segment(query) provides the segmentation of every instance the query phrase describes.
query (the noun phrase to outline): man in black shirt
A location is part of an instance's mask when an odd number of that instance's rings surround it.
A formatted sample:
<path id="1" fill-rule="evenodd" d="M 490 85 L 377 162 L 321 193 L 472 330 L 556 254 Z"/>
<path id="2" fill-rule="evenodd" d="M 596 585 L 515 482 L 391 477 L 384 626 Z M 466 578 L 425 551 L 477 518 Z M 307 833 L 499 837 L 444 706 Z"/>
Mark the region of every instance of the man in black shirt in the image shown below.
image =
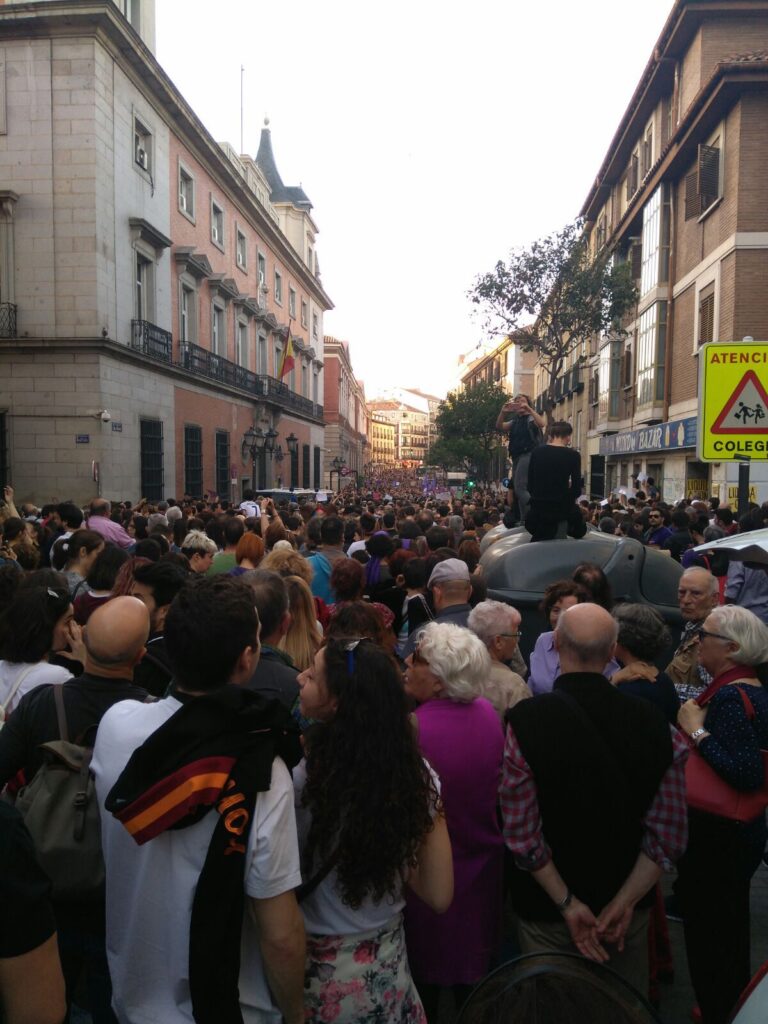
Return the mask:
<path id="1" fill-rule="evenodd" d="M 528 486 L 531 498 L 530 511 L 525 520 L 526 529 L 530 532 L 532 541 L 552 540 L 556 537 L 560 523 L 566 522 L 568 533 L 575 538 L 582 538 L 586 532 L 586 524 L 575 502 L 581 492 L 581 460 L 579 452 L 571 449 L 572 425 L 561 420 L 550 427 L 548 443 L 535 449 L 531 454 L 528 472 Z"/>
<path id="2" fill-rule="evenodd" d="M 531 407 L 529 397 L 520 393 L 511 401 L 504 404 L 497 417 L 496 430 L 509 434 L 509 456 L 512 462 L 511 487 L 518 510 L 520 522 L 524 522 L 529 508 L 530 490 L 528 478 L 529 462 L 532 452 L 542 444 L 545 419 Z M 510 413 L 512 418 L 505 419 Z"/>

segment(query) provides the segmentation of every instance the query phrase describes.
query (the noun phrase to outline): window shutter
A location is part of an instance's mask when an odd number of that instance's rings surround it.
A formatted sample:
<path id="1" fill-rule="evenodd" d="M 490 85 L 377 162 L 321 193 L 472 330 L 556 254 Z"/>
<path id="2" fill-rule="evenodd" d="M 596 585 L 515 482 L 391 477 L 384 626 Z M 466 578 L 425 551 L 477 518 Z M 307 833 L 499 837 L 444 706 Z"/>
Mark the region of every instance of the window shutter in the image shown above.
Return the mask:
<path id="1" fill-rule="evenodd" d="M 687 221 L 699 215 L 701 208 L 698 190 L 698 175 L 696 170 L 692 170 L 685 178 L 685 220 Z"/>
<path id="2" fill-rule="evenodd" d="M 714 340 L 714 309 L 715 303 L 714 284 L 710 284 L 699 293 L 699 337 L 698 342 L 700 346 Z"/>
<path id="3" fill-rule="evenodd" d="M 720 147 L 700 145 L 698 155 L 698 191 L 701 201 L 701 211 L 705 210 L 718 198 L 720 191 L 719 173 L 720 165 Z"/>

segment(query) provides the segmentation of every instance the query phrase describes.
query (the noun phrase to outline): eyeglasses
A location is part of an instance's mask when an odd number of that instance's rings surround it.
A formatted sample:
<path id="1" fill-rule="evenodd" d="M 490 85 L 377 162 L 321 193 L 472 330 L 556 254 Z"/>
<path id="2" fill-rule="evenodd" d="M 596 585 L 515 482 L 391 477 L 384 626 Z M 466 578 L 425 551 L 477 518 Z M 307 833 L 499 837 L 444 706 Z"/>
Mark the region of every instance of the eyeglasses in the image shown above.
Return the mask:
<path id="1" fill-rule="evenodd" d="M 520 632 L 506 632 L 502 633 L 498 633 L 494 635 L 501 637 L 516 638 L 520 638 L 523 634 Z"/>
<path id="2" fill-rule="evenodd" d="M 724 640 L 728 643 L 734 643 L 736 642 L 729 637 L 724 637 L 722 633 L 712 633 L 708 630 L 702 629 L 698 629 L 696 631 L 696 635 L 700 641 L 701 640 L 706 637 L 712 637 L 713 640 Z"/>

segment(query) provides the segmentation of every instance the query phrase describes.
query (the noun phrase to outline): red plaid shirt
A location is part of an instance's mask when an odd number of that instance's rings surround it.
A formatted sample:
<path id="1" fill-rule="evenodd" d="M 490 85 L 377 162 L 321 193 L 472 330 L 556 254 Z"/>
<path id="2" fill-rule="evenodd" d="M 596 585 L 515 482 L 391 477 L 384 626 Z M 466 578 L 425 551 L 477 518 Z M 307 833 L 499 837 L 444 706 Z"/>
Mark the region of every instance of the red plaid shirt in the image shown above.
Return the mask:
<path id="1" fill-rule="evenodd" d="M 519 868 L 531 871 L 544 867 L 553 857 L 545 840 L 535 782 L 530 768 L 522 754 L 512 727 L 507 729 L 500 797 L 505 840 Z M 644 819 L 643 852 L 666 871 L 670 871 L 686 849 L 688 833 L 685 779 L 685 766 L 690 746 L 678 730 L 671 727 L 673 747 L 673 761 L 664 776 Z"/>

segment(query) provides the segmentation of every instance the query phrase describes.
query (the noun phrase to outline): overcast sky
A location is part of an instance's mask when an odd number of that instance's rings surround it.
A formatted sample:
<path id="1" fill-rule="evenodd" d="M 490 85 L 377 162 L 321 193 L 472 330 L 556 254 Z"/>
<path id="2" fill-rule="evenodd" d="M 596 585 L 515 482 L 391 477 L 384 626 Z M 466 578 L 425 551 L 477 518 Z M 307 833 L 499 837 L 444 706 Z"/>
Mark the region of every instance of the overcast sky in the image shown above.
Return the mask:
<path id="1" fill-rule="evenodd" d="M 285 184 L 302 184 L 313 204 L 323 285 L 336 306 L 325 318 L 325 333 L 349 341 L 354 369 L 371 399 L 383 386 L 414 386 L 441 396 L 455 380 L 457 356 L 484 340 L 466 294 L 477 274 L 489 269 L 510 250 L 557 229 L 577 215 L 672 6 L 672 0 L 478 0 L 391 0 L 385 5 L 363 0 L 216 0 L 157 0 L 157 56 L 166 71 L 216 139 L 240 145 L 240 65 L 245 66 L 244 147 L 255 155 L 265 114 L 269 116 L 276 162 Z"/>

